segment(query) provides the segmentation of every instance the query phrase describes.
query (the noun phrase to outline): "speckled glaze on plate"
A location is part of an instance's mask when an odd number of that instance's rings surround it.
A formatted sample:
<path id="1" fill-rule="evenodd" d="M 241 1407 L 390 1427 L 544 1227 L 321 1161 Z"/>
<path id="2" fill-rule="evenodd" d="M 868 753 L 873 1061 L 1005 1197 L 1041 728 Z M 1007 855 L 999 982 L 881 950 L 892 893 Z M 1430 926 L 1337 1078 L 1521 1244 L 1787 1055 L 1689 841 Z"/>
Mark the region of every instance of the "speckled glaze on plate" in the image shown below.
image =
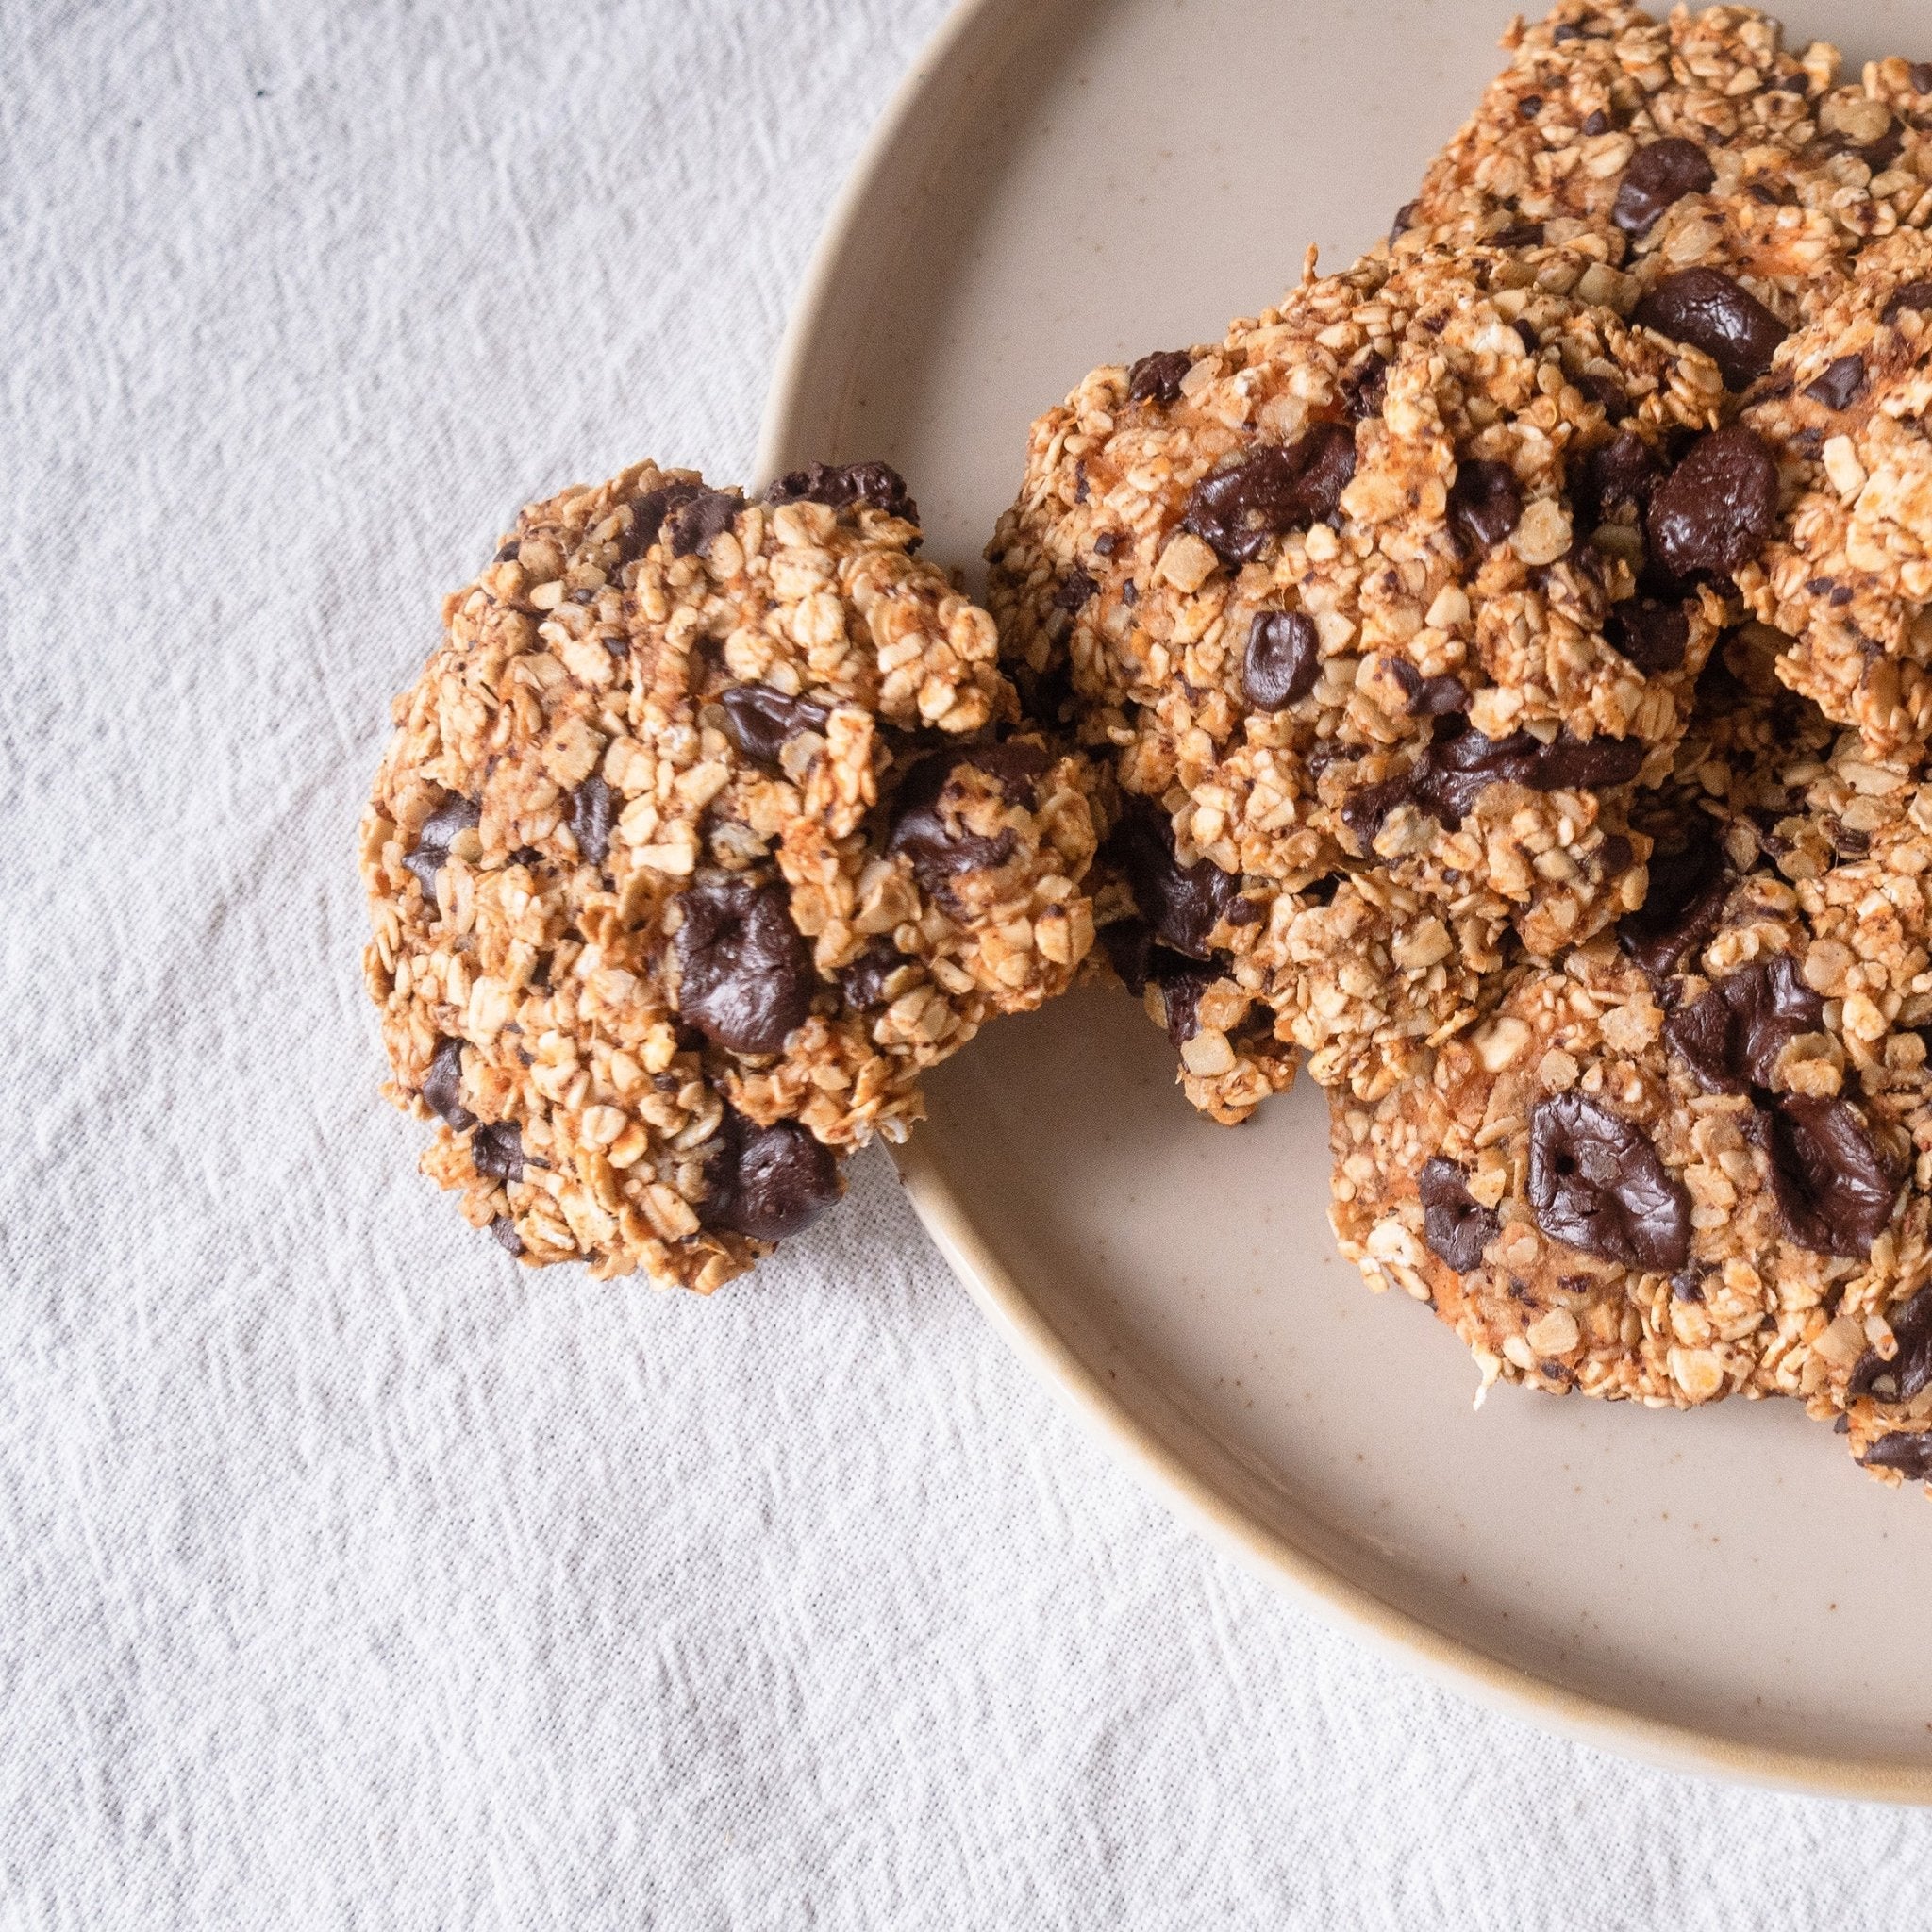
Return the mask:
<path id="1" fill-rule="evenodd" d="M 1932 1505 L 1873 1484 L 1796 1405 L 1730 1403 L 1682 1416 L 1500 1389 L 1474 1411 L 1475 1371 L 1457 1340 L 1407 1299 L 1369 1295 L 1327 1230 L 1325 1108 L 1307 1084 L 1232 1132 L 1196 1117 L 1173 1086 L 1169 1048 L 1126 998 L 1085 992 L 1028 1019 L 1000 1023 L 930 1083 L 931 1122 L 899 1156 L 907 1188 L 947 1257 L 1008 1339 L 1133 1464 L 1251 1560 L 1336 1619 L 1469 1691 L 1595 1741 L 1664 1763 L 1848 1795 L 1932 1801 L 1932 1661 L 1905 1634 L 1932 1590 Z M 1095 364 L 1218 335 L 1293 280 L 1307 244 L 1341 267 L 1382 228 L 1496 69 L 1507 8 L 1493 1 L 972 0 L 956 12 L 904 85 L 836 210 L 796 312 L 767 413 L 761 469 L 883 456 L 913 481 L 935 557 L 980 582 L 979 551 L 1021 475 L 1027 422 Z M 1793 40 L 1830 36 L 1849 59 L 1932 50 L 1921 0 L 1807 0 L 1785 14 Z"/>

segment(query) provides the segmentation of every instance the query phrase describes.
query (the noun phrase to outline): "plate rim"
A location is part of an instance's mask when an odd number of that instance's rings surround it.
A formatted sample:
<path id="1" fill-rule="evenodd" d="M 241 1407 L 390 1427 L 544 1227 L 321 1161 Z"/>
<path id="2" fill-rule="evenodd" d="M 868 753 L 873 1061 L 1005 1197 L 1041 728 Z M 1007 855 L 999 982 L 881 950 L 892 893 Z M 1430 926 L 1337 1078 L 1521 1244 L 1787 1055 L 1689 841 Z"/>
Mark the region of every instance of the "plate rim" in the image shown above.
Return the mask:
<path id="1" fill-rule="evenodd" d="M 1015 1355 L 1143 1485 L 1263 1579 L 1289 1593 L 1328 1624 L 1488 1707 L 1657 1767 L 1822 1796 L 1932 1806 L 1932 1765 L 1761 1745 L 1651 1717 L 1505 1662 L 1349 1578 L 1224 1494 L 1152 1427 L 1137 1419 L 1069 1343 L 977 1228 L 929 1139 L 917 1135 L 890 1151 L 910 1203 L 949 1265 Z M 966 50 L 1002 16 L 1039 23 L 1042 0 L 957 0 L 899 82 L 835 199 L 788 316 L 760 425 L 755 481 L 759 484 L 817 454 L 799 447 L 803 425 L 813 411 L 814 369 L 828 357 L 824 333 L 834 291 L 876 286 L 883 275 L 876 236 L 892 234 L 892 224 L 870 219 L 893 208 L 893 161 L 915 150 L 931 101 L 943 102 Z"/>

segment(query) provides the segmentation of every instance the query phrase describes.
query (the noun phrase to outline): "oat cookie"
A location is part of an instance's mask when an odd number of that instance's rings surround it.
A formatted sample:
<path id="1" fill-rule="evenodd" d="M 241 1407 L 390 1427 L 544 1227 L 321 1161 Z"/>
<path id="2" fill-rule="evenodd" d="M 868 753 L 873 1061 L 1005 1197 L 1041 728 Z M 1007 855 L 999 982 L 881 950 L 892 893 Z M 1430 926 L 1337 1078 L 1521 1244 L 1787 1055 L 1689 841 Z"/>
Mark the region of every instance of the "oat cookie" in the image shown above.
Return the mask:
<path id="1" fill-rule="evenodd" d="M 1775 514 L 1776 466 L 1749 433 L 1722 426 L 1724 382 L 1710 358 L 1542 288 L 1515 258 L 1479 249 L 1306 280 L 1276 309 L 1235 325 L 1223 342 L 1100 370 L 1034 425 L 1024 489 L 990 545 L 990 602 L 1022 692 L 1111 766 L 1126 805 L 1113 869 L 1158 942 L 1182 958 L 1217 967 L 1228 1012 L 1243 993 L 1247 1011 L 1189 1062 L 1190 1091 L 1212 1111 L 1236 1117 L 1277 1081 L 1280 1043 L 1297 1042 L 1364 1092 L 1397 1077 L 1413 1048 L 1465 1014 L 1478 974 L 1501 966 L 1507 935 L 1548 953 L 1603 927 L 1641 898 L 1645 844 L 1626 819 L 1637 788 L 1668 773 L 1701 667 L 1727 613 L 1728 577 L 1757 554 Z M 1194 931 L 1158 915 L 1165 869 L 1196 880 L 1214 915 Z M 1265 1056 L 1243 1050 L 1257 1008 L 1274 1023 Z"/>
<path id="2" fill-rule="evenodd" d="M 1755 609 L 1798 638 L 1782 667 L 1789 682 L 1841 723 L 1857 725 L 1876 755 L 1922 758 L 1932 734 L 1932 439 L 1924 417 L 1932 401 L 1932 236 L 1907 232 L 1875 245 L 1860 258 L 1853 282 L 1805 331 L 1790 339 L 1744 420 L 1778 452 L 1785 471 L 1786 527 L 1744 581 Z"/>
<path id="3" fill-rule="evenodd" d="M 1845 737 L 1828 761 L 1788 765 L 1784 814 L 1736 818 L 1756 839 L 1710 842 L 1712 865 L 1666 883 L 1660 903 L 1553 964 L 1519 970 L 1485 1021 L 1441 1048 L 1430 1075 L 1370 1108 L 1338 1091 L 1333 1100 L 1336 1232 L 1374 1286 L 1395 1283 L 1433 1306 L 1474 1349 L 1484 1377 L 1682 1407 L 1734 1393 L 1795 1395 L 1823 1416 L 1858 1407 L 1866 1442 L 1880 1429 L 1872 1404 L 1914 1375 L 1910 1324 L 1896 1333 L 1932 1265 L 1932 1080 L 1922 1029 L 1932 1017 L 1931 792 Z"/>
<path id="4" fill-rule="evenodd" d="M 1565 0 L 1541 24 L 1511 30 L 1512 65 L 1490 87 L 1475 115 L 1430 167 L 1418 198 L 1399 214 L 1390 245 L 1401 251 L 1487 242 L 1519 249 L 1543 280 L 1707 349 L 1737 391 L 1763 373 L 1779 340 L 1834 296 L 1867 242 L 1932 221 L 1932 65 L 1889 58 L 1845 80 L 1838 50 L 1824 42 L 1787 50 L 1777 22 L 1745 6 L 1718 6 L 1696 15 L 1681 6 L 1661 23 L 1630 6 Z"/>
<path id="5" fill-rule="evenodd" d="M 439 1124 L 423 1166 L 515 1254 L 711 1291 L 841 1193 L 842 1157 L 876 1133 L 899 1140 L 920 1112 L 918 1074 L 962 1045 L 990 1015 L 1031 1008 L 1064 987 L 1091 945 L 1091 909 L 1082 884 L 1096 841 L 1081 766 L 1019 725 L 991 621 L 915 554 L 920 535 L 902 483 L 881 465 L 797 473 L 754 502 L 650 463 L 527 508 L 489 568 L 444 604 L 444 642 L 404 697 L 360 839 L 375 934 L 365 958 L 400 1106 Z"/>

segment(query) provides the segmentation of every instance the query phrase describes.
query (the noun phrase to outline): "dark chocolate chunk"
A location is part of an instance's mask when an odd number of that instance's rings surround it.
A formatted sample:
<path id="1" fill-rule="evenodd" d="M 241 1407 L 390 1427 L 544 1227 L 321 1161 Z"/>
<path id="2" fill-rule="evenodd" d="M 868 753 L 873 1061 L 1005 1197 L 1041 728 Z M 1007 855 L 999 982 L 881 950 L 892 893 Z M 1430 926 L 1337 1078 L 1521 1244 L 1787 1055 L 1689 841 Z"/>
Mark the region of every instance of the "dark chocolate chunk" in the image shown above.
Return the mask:
<path id="1" fill-rule="evenodd" d="M 664 525 L 672 556 L 677 558 L 703 553 L 715 536 L 731 528 L 738 513 L 744 508 L 742 497 L 735 491 L 728 492 L 702 488 L 667 514 Z"/>
<path id="2" fill-rule="evenodd" d="M 1008 804 L 1030 808 L 1036 796 L 1037 781 L 1053 760 L 1042 747 L 1018 740 L 1004 743 L 947 749 L 921 758 L 908 770 L 894 799 L 886 852 L 908 857 L 924 889 L 937 895 L 943 893 L 954 876 L 964 872 L 990 869 L 1006 862 L 1017 846 L 1016 834 L 1008 827 L 991 837 L 971 831 L 958 822 L 957 805 L 949 812 L 944 796 L 958 774 L 970 768 L 991 777 Z"/>
<path id="3" fill-rule="evenodd" d="M 811 953 L 791 919 L 787 888 L 775 881 L 759 886 L 743 877 L 726 876 L 693 885 L 682 896 L 683 922 L 674 941 L 680 971 L 678 1008 L 685 1021 L 728 1051 L 774 1055 L 809 1012 L 814 985 Z"/>
<path id="4" fill-rule="evenodd" d="M 1322 422 L 1289 445 L 1267 445 L 1203 479 L 1190 493 L 1181 526 L 1205 541 L 1230 566 L 1254 560 L 1274 537 L 1331 516 L 1355 471 L 1354 432 L 1345 425 Z"/>
<path id="5" fill-rule="evenodd" d="M 1673 1299 L 1693 1304 L 1706 1301 L 1702 1273 L 1694 1263 L 1686 1266 L 1672 1277 Z"/>
<path id="6" fill-rule="evenodd" d="M 900 473 L 885 462 L 874 461 L 837 466 L 814 463 L 782 476 L 765 491 L 765 500 L 774 505 L 807 499 L 838 510 L 856 506 L 874 508 L 892 517 L 918 524 L 918 509 Z"/>
<path id="7" fill-rule="evenodd" d="M 1151 962 L 1151 974 L 1160 989 L 1166 1027 L 1171 1043 L 1178 1052 L 1199 1030 L 1198 1008 L 1202 995 L 1222 974 L 1216 964 L 1198 962 L 1157 947 Z"/>
<path id="8" fill-rule="evenodd" d="M 1897 290 L 1883 311 L 1882 320 L 1889 325 L 1894 323 L 1899 315 L 1907 311 L 1923 313 L 1932 309 L 1932 281 L 1921 281 L 1902 286 Z"/>
<path id="9" fill-rule="evenodd" d="M 1662 603 L 1640 596 L 1614 605 L 1604 625 L 1607 640 L 1636 667 L 1649 674 L 1678 670 L 1683 664 L 1690 636 L 1689 619 L 1681 605 Z"/>
<path id="10" fill-rule="evenodd" d="M 512 1257 L 520 1257 L 524 1251 L 524 1243 L 513 1220 L 504 1217 L 498 1217 L 491 1223 L 490 1231 L 493 1240 Z"/>
<path id="11" fill-rule="evenodd" d="M 1543 105 L 1541 97 L 1532 94 L 1522 97 L 1519 102 L 1517 111 L 1522 118 L 1534 119 L 1541 111 Z"/>
<path id="12" fill-rule="evenodd" d="M 1932 1287 L 1921 1288 L 1903 1307 L 1885 1311 L 1896 1343 L 1895 1355 L 1889 1359 L 1869 1349 L 1853 1368 L 1846 1389 L 1850 1399 L 1876 1393 L 1881 1400 L 1904 1403 L 1915 1399 L 1932 1381 Z"/>
<path id="13" fill-rule="evenodd" d="M 1732 277 L 1708 268 L 1690 268 L 1664 277 L 1640 300 L 1630 318 L 1634 324 L 1705 351 L 1718 366 L 1728 388 L 1740 391 L 1770 368 L 1775 350 L 1790 331 L 1777 317 Z"/>
<path id="14" fill-rule="evenodd" d="M 1653 981 L 1674 974 L 1685 955 L 1701 947 L 1715 930 L 1731 888 L 1720 845 L 1711 838 L 1692 841 L 1681 854 L 1654 854 L 1649 861 L 1647 895 L 1641 907 L 1618 922 L 1619 945 Z"/>
<path id="15" fill-rule="evenodd" d="M 1392 220 L 1388 238 L 1391 245 L 1394 245 L 1410 226 L 1418 203 L 1414 199 L 1399 207 Z"/>
<path id="16" fill-rule="evenodd" d="M 1392 659 L 1390 664 L 1407 695 L 1407 710 L 1410 716 L 1442 717 L 1465 714 L 1468 708 L 1469 695 L 1460 679 L 1452 674 L 1441 674 L 1425 679 L 1415 666 L 1403 659 Z"/>
<path id="17" fill-rule="evenodd" d="M 1611 211 L 1614 224 L 1633 238 L 1645 234 L 1666 209 L 1685 196 L 1707 192 L 1715 183 L 1715 174 L 1707 156 L 1696 143 L 1683 138 L 1668 138 L 1640 148 L 1629 163 Z"/>
<path id="18" fill-rule="evenodd" d="M 421 1091 L 425 1101 L 455 1132 L 464 1132 L 474 1125 L 475 1117 L 460 1105 L 461 1055 L 463 1042 L 458 1039 L 444 1037 L 439 1041 Z"/>
<path id="19" fill-rule="evenodd" d="M 1241 900 L 1241 880 L 1205 858 L 1187 867 L 1177 862 L 1171 824 L 1165 813 L 1139 797 L 1132 799 L 1108 846 L 1108 858 L 1123 875 L 1141 914 L 1163 943 L 1190 958 L 1204 960 L 1210 957 L 1208 939 L 1219 923 L 1232 919 Z"/>
<path id="20" fill-rule="evenodd" d="M 630 528 L 619 540 L 619 554 L 621 561 L 627 561 L 642 555 L 658 541 L 664 518 L 672 509 L 696 495 L 698 485 L 674 482 L 633 499 Z"/>
<path id="21" fill-rule="evenodd" d="M 837 980 L 842 997 L 849 1007 L 859 1011 L 873 1010 L 887 1003 L 886 983 L 908 961 L 891 939 L 883 936 L 871 940 L 851 963 L 838 972 Z"/>
<path id="22" fill-rule="evenodd" d="M 1135 361 L 1128 371 L 1128 397 L 1132 403 L 1156 403 L 1168 407 L 1179 399 L 1182 383 L 1192 364 L 1191 355 L 1184 350 L 1150 353 Z"/>
<path id="23" fill-rule="evenodd" d="M 520 553 L 520 541 L 513 540 L 505 543 L 494 553 L 493 561 L 500 563 L 516 559 Z"/>
<path id="24" fill-rule="evenodd" d="M 1666 1039 L 1706 1088 L 1713 1091 L 1742 1093 L 1752 1087 L 1773 1089 L 1778 1058 L 1792 1039 L 1823 1028 L 1824 1006 L 1820 996 L 1803 981 L 1790 954 L 1779 954 L 1729 973 L 1698 999 L 1670 1014 L 1663 1024 Z"/>
<path id="25" fill-rule="evenodd" d="M 1843 1099 L 1785 1094 L 1760 1121 L 1767 1122 L 1774 1200 L 1787 1233 L 1795 1243 L 1816 1252 L 1862 1260 L 1890 1218 L 1905 1174 L 1876 1143 L 1857 1108 Z"/>
<path id="26" fill-rule="evenodd" d="M 522 1181 L 525 1170 L 525 1158 L 519 1128 L 514 1122 L 505 1121 L 477 1126 L 471 1143 L 471 1157 L 474 1167 L 480 1175 L 507 1183 Z"/>
<path id="27" fill-rule="evenodd" d="M 1932 1482 L 1932 1432 L 1893 1432 L 1879 1438 L 1859 1459 L 1861 1466 L 1891 1469 L 1907 1481 Z"/>
<path id="28" fill-rule="evenodd" d="M 1109 963 L 1129 992 L 1138 998 L 1142 994 L 1151 974 L 1155 943 L 1152 926 L 1139 917 L 1113 921 L 1099 929 L 1098 937 L 1107 953 Z"/>
<path id="29" fill-rule="evenodd" d="M 1840 411 L 1850 407 L 1865 391 L 1868 377 L 1866 365 L 1860 354 L 1853 353 L 1837 358 L 1803 391 L 1806 396 L 1835 411 Z"/>
<path id="30" fill-rule="evenodd" d="M 1262 711 L 1276 712 L 1307 695 L 1320 677 L 1319 639 L 1314 621 L 1304 611 L 1257 613 L 1251 625 L 1243 659 L 1242 683 L 1250 702 Z"/>
<path id="31" fill-rule="evenodd" d="M 1594 789 L 1631 782 L 1642 765 L 1646 748 L 1638 741 L 1600 738 L 1585 742 L 1563 734 L 1548 745 L 1525 731 L 1494 741 L 1471 728 L 1431 744 L 1403 774 L 1355 792 L 1341 807 L 1341 818 L 1365 847 L 1370 847 L 1384 819 L 1401 804 L 1408 803 L 1455 830 L 1482 790 L 1494 783 L 1515 783 L 1531 790 Z"/>
<path id="32" fill-rule="evenodd" d="M 1512 469 L 1506 463 L 1478 459 L 1462 461 L 1449 493 L 1448 507 L 1451 525 L 1468 551 L 1476 552 L 1504 541 L 1516 527 L 1523 511 L 1522 491 Z"/>
<path id="33" fill-rule="evenodd" d="M 1543 223 L 1520 221 L 1511 224 L 1488 239 L 1492 245 L 1504 248 L 1524 248 L 1539 246 L 1544 241 L 1545 229 Z"/>
<path id="34" fill-rule="evenodd" d="M 1358 421 L 1382 414 L 1386 401 L 1389 362 L 1380 354 L 1373 350 L 1341 376 L 1340 386 L 1345 407 L 1352 420 Z"/>
<path id="35" fill-rule="evenodd" d="M 1569 489 L 1579 530 L 1592 530 L 1618 510 L 1643 508 L 1648 502 L 1662 471 L 1651 448 L 1630 430 L 1622 430 L 1609 441 L 1583 453 L 1570 465 Z"/>
<path id="36" fill-rule="evenodd" d="M 1526 354 L 1537 357 L 1541 352 L 1541 340 L 1536 330 L 1526 319 L 1519 318 L 1510 325 L 1522 342 Z"/>
<path id="37" fill-rule="evenodd" d="M 791 738 L 805 732 L 823 733 L 830 719 L 830 708 L 823 704 L 785 694 L 760 683 L 734 686 L 721 693 L 718 701 L 725 716 L 725 732 L 741 755 L 773 771 L 779 770 L 783 746 Z"/>
<path id="38" fill-rule="evenodd" d="M 1757 555 L 1775 525 L 1779 498 L 1778 465 L 1766 444 L 1750 428 L 1736 425 L 1700 438 L 1670 475 L 1654 491 L 1645 526 L 1655 561 L 1679 581 L 1701 572 L 1726 579 Z"/>
<path id="39" fill-rule="evenodd" d="M 1444 1158 L 1434 1157 L 1424 1164 L 1418 1178 L 1419 1194 L 1424 1210 L 1424 1238 L 1430 1251 L 1459 1274 L 1466 1274 L 1480 1265 L 1485 1248 L 1500 1231 L 1500 1219 L 1493 1211 L 1482 1208 L 1469 1192 L 1463 1170 Z"/>
<path id="40" fill-rule="evenodd" d="M 402 861 L 421 885 L 425 901 L 436 902 L 436 876 L 448 858 L 450 847 L 460 832 L 476 827 L 480 822 L 480 807 L 467 799 L 454 795 L 430 814 L 419 830 L 416 846 Z"/>
<path id="41" fill-rule="evenodd" d="M 617 802 L 607 782 L 593 772 L 572 794 L 569 823 L 582 857 L 592 865 L 601 865 L 608 853 L 611 832 L 618 813 Z"/>
<path id="42" fill-rule="evenodd" d="M 1094 579 L 1083 570 L 1075 567 L 1064 579 L 1056 593 L 1054 601 L 1056 608 L 1069 614 L 1076 613 L 1096 593 L 1098 587 Z"/>
<path id="43" fill-rule="evenodd" d="M 708 1228 L 742 1234 L 756 1240 L 774 1242 L 799 1233 L 840 1197 L 844 1184 L 837 1156 L 795 1121 L 783 1120 L 760 1128 L 727 1107 L 715 1151 L 706 1164 L 707 1196 L 698 1210 L 700 1222 Z"/>
<path id="44" fill-rule="evenodd" d="M 1914 63 L 1909 70 L 1909 79 L 1914 91 L 1922 94 L 1932 94 L 1932 61 Z"/>
<path id="45" fill-rule="evenodd" d="M 1581 130 L 1586 136 L 1594 137 L 1607 132 L 1612 125 L 1610 118 L 1603 109 L 1594 109 L 1583 122 Z"/>
<path id="46" fill-rule="evenodd" d="M 1581 1250 L 1643 1272 L 1674 1274 L 1689 1256 L 1690 1202 L 1687 1191 L 1665 1168 L 1644 1130 L 1574 1091 L 1542 1100 L 1532 1112 L 1527 1192 L 1534 1219 L 1547 1236 Z"/>

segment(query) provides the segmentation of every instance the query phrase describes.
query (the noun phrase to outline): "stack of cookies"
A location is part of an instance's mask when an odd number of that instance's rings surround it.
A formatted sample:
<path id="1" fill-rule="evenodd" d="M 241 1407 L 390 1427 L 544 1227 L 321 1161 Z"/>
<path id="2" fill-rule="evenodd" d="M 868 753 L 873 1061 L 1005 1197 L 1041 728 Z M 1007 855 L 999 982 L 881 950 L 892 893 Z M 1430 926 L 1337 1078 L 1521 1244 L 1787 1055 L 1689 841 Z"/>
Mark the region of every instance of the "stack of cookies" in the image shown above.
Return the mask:
<path id="1" fill-rule="evenodd" d="M 916 508 L 885 466 L 811 467 L 750 498 L 651 465 L 526 509 L 487 570 L 445 606 L 445 643 L 406 697 L 362 836 L 376 931 L 367 960 L 401 1104 L 440 1124 L 425 1166 L 514 1253 L 711 1290 L 837 1198 L 846 1152 L 915 1121 L 921 1071 L 1083 976 L 1118 979 L 1169 1034 L 1188 1100 L 1232 1124 L 1307 1070 L 1332 1097 L 1337 1235 L 1370 1280 L 1427 1301 L 1495 1379 L 1682 1407 L 1737 1393 L 1798 1395 L 1885 1478 L 1932 1474 L 1932 65 L 1883 60 L 1848 81 L 1833 48 L 1785 49 L 1775 24 L 1740 6 L 1656 22 L 1630 7 L 1570 0 L 1511 40 L 1512 61 L 1372 255 L 1205 344 L 1098 370 L 1034 426 L 1019 497 L 992 538 L 986 609 L 920 558 Z"/>

